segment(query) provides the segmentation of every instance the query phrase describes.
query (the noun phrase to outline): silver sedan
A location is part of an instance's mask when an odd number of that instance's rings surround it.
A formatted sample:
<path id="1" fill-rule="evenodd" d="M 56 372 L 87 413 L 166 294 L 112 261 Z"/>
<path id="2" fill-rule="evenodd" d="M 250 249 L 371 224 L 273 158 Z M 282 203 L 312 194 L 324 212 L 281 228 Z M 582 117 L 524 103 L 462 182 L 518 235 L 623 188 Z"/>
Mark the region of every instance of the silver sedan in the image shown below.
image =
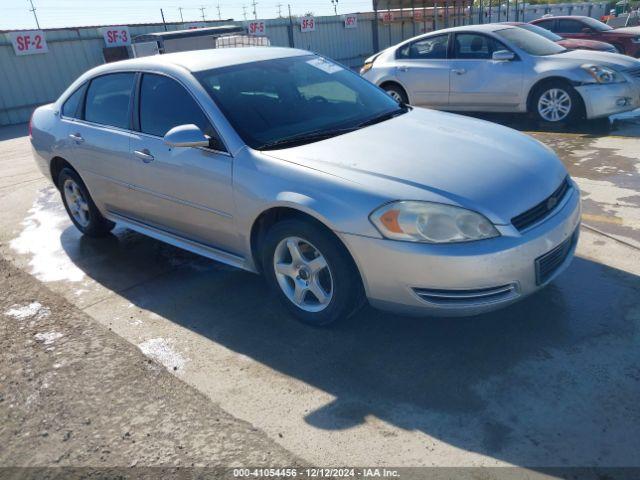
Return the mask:
<path id="1" fill-rule="evenodd" d="M 571 51 L 535 33 L 518 27 L 501 24 L 487 24 L 446 29 L 410 39 L 367 59 L 361 71 L 365 78 L 384 89 L 396 99 L 410 104 L 454 111 L 529 112 L 546 122 L 568 122 L 580 118 L 591 119 L 640 108 L 640 61 L 627 56 L 610 53 L 581 50 Z"/>
<path id="2" fill-rule="evenodd" d="M 177 53 L 113 63 L 91 70 L 74 82 L 55 103 L 36 109 L 30 124 L 34 156 L 41 170 L 53 181 L 75 226 L 87 236 L 107 236 L 116 223 L 168 243 L 245 270 L 263 273 L 271 287 L 292 313 L 303 321 L 319 326 L 343 318 L 368 301 L 376 307 L 417 314 L 466 315 L 489 311 L 519 300 L 545 286 L 570 263 L 577 241 L 580 218 L 579 191 L 554 153 L 532 138 L 501 126 L 455 115 L 400 105 L 379 88 L 332 61 L 301 50 L 273 48 L 247 48 Z"/>

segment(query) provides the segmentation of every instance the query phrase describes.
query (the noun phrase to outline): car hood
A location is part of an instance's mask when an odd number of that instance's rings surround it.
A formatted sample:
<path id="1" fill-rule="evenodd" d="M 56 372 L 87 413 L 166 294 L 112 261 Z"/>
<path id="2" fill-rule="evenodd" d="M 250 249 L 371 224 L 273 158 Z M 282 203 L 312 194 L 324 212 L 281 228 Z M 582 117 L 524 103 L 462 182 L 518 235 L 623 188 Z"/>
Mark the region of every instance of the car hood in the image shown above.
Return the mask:
<path id="1" fill-rule="evenodd" d="M 640 61 L 628 56 L 614 53 L 589 50 L 574 50 L 551 56 L 556 60 L 563 60 L 568 63 L 572 61 L 578 66 L 584 64 L 596 64 L 611 67 L 617 70 L 622 70 L 640 67 Z"/>
<path id="2" fill-rule="evenodd" d="M 604 33 L 610 34 L 614 34 L 621 33 L 631 35 L 640 35 L 640 29 L 639 25 L 634 27 L 626 27 L 614 29 L 613 31 L 608 31 Z"/>
<path id="3" fill-rule="evenodd" d="M 270 156 L 318 170 L 359 184 L 384 200 L 425 200 L 457 205 L 480 212 L 496 224 L 508 224 L 513 217 L 534 206 L 555 191 L 567 173 L 563 165 L 552 150 L 530 137 L 508 128 L 492 123 L 463 116 L 414 107 L 410 112 L 384 122 L 322 141 L 287 149 L 263 152 Z"/>
<path id="4" fill-rule="evenodd" d="M 572 49 L 586 48 L 588 49 L 603 50 L 603 51 L 614 48 L 611 44 L 604 42 L 594 40 L 582 39 L 573 39 L 567 38 L 555 42 L 567 48 Z"/>

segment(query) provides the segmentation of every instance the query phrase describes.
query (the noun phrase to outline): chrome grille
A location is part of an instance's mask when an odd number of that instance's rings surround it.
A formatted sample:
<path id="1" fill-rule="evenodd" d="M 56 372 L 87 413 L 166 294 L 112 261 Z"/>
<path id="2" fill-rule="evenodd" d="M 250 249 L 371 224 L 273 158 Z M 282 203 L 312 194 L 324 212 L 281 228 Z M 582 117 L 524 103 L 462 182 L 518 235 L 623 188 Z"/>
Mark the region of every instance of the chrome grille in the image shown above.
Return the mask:
<path id="1" fill-rule="evenodd" d="M 578 234 L 578 229 L 567 239 L 562 243 L 553 249 L 535 260 L 536 284 L 539 285 L 546 283 L 563 263 L 577 242 Z"/>
<path id="2" fill-rule="evenodd" d="M 550 213 L 559 205 L 570 188 L 568 176 L 565 178 L 560 185 L 551 195 L 535 206 L 510 220 L 517 230 L 522 231 L 546 217 Z"/>
<path id="3" fill-rule="evenodd" d="M 455 290 L 450 290 L 419 288 L 413 288 L 414 292 L 422 299 L 430 303 L 442 306 L 469 306 L 496 302 L 510 299 L 511 298 L 517 296 L 517 293 L 515 284 L 510 284 L 494 287 L 477 289 Z"/>

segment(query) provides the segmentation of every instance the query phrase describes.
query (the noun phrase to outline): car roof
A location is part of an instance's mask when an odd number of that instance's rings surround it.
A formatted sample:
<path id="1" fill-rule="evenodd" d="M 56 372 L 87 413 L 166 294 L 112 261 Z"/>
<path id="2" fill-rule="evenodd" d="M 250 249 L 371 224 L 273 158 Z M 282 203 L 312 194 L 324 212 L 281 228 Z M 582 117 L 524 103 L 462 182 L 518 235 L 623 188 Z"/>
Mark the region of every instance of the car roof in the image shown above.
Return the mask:
<path id="1" fill-rule="evenodd" d="M 297 49 L 274 47 L 243 47 L 241 48 L 224 48 L 188 51 L 142 57 L 110 63 L 102 70 L 113 70 L 125 68 L 129 69 L 161 67 L 175 65 L 193 72 L 242 64 L 246 63 L 305 55 L 311 55 L 308 51 Z"/>
<path id="2" fill-rule="evenodd" d="M 592 17 L 577 15 L 551 15 L 553 16 L 543 17 L 539 18 L 531 21 L 531 23 L 536 22 L 541 20 L 566 19 L 574 19 L 578 20 L 583 19 L 590 18 Z M 598 20 L 594 18 L 593 20 Z"/>
<path id="3" fill-rule="evenodd" d="M 514 26 L 503 24 L 505 23 L 490 23 L 492 24 L 487 24 L 469 25 L 453 27 L 445 29 L 429 32 L 429 34 L 436 34 L 453 32 L 464 31 L 491 32 L 512 28 L 516 28 Z"/>

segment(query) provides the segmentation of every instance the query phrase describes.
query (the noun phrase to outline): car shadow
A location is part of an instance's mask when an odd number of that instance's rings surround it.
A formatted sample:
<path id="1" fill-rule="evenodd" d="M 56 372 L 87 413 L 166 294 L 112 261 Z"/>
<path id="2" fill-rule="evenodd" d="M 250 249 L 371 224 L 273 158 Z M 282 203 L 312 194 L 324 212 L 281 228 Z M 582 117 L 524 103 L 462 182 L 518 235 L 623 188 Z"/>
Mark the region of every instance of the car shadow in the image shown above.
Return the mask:
<path id="1" fill-rule="evenodd" d="M 4 126 L 0 127 L 0 141 L 10 140 L 18 138 L 28 136 L 28 124 L 17 124 L 15 125 Z"/>
<path id="2" fill-rule="evenodd" d="M 497 312 L 469 318 L 406 318 L 367 308 L 330 329 L 316 329 L 296 323 L 273 297 L 260 276 L 233 269 L 121 228 L 105 239 L 83 238 L 71 227 L 62 233 L 62 246 L 75 264 L 89 276 L 131 302 L 268 367 L 332 395 L 336 399 L 303 417 L 305 422 L 321 430 L 336 431 L 359 426 L 371 415 L 401 429 L 421 432 L 453 446 L 521 466 L 597 465 L 602 461 L 625 465 L 638 463 L 640 415 L 636 401 L 640 393 L 640 350 L 638 346 L 640 277 L 582 258 L 576 258 L 570 268 L 547 288 L 517 304 Z M 123 287 L 127 282 L 123 273 L 149 269 L 150 265 L 166 272 L 142 284 Z"/>

